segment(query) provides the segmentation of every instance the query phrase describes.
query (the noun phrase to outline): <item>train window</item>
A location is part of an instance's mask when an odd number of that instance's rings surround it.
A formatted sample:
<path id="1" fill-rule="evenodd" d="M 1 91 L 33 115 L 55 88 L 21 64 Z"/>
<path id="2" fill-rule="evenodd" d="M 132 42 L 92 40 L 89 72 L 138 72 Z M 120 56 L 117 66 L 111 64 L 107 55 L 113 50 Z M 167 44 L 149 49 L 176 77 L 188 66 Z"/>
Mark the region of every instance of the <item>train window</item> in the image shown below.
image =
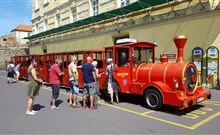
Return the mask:
<path id="1" fill-rule="evenodd" d="M 67 68 L 68 64 L 67 66 L 68 62 L 67 64 L 67 58 L 65 54 L 64 57 L 64 61 L 63 59 L 64 68 Z"/>
<path id="2" fill-rule="evenodd" d="M 42 69 L 43 65 L 43 57 L 44 56 L 40 57 L 40 61 L 39 64 Z"/>
<path id="3" fill-rule="evenodd" d="M 117 48 L 118 56 L 118 67 L 128 67 L 129 65 L 129 48 L 119 48 L 118 50 Z"/>
<path id="4" fill-rule="evenodd" d="M 93 57 L 95 61 L 96 60 L 98 62 L 97 67 L 99 68 L 103 68 L 103 66 L 102 53 L 100 52 L 95 52 L 97 53 L 93 53 Z"/>
<path id="5" fill-rule="evenodd" d="M 86 56 L 91 56 L 91 52 L 86 52 Z"/>
<path id="6" fill-rule="evenodd" d="M 153 63 L 154 61 L 153 57 L 154 55 L 153 49 L 150 48 L 136 47 L 134 49 L 134 58 L 133 60 L 135 65 L 137 65 L 144 62 L 147 63 Z"/>
<path id="7" fill-rule="evenodd" d="M 82 53 L 80 54 L 76 54 L 78 62 L 77 63 L 77 67 L 81 67 L 83 64 L 83 54 Z"/>
<path id="8" fill-rule="evenodd" d="M 106 60 L 109 58 L 113 58 L 113 49 L 112 48 L 108 48 L 107 50 L 106 48 Z M 106 62 L 107 64 L 107 61 Z"/>

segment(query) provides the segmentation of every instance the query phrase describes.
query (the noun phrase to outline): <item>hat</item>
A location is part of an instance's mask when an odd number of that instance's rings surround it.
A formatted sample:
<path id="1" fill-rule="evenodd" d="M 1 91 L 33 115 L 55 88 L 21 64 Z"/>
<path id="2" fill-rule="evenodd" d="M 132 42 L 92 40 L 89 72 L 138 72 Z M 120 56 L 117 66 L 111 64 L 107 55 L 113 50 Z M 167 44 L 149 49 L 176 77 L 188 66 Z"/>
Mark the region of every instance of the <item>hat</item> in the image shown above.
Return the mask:
<path id="1" fill-rule="evenodd" d="M 62 61 L 61 59 L 57 59 L 56 58 L 55 63 L 59 64 L 63 62 Z"/>
<path id="2" fill-rule="evenodd" d="M 113 59 L 112 58 L 108 58 L 107 61 L 107 63 L 109 63 L 113 61 Z"/>
<path id="3" fill-rule="evenodd" d="M 93 61 L 91 64 L 95 66 L 97 66 L 98 62 L 97 61 Z"/>

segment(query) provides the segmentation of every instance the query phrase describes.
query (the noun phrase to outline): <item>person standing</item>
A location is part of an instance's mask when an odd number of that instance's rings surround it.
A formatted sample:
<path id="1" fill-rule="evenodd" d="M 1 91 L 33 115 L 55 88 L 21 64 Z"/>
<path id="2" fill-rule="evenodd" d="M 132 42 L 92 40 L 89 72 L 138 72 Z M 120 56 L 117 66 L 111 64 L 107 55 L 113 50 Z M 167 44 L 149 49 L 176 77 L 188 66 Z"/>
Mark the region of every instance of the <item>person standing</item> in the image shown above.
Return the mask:
<path id="1" fill-rule="evenodd" d="M 110 104 L 113 104 L 113 96 L 115 92 L 116 99 L 116 103 L 119 103 L 118 92 L 117 84 L 116 83 L 114 79 L 114 67 L 115 67 L 113 63 L 113 59 L 112 58 L 108 58 L 107 61 L 109 64 L 106 69 L 106 74 L 108 77 L 108 92 L 110 95 Z"/>
<path id="2" fill-rule="evenodd" d="M 79 107 L 78 103 L 77 102 L 77 96 L 79 92 L 78 74 L 77 67 L 77 60 L 76 56 L 72 56 L 71 58 L 71 62 L 68 66 L 68 70 L 70 85 L 69 103 L 70 108 L 72 106 L 74 108 Z"/>
<path id="3" fill-rule="evenodd" d="M 7 76 L 7 81 L 8 79 L 7 83 L 11 83 L 13 78 L 14 78 L 15 66 L 12 61 L 8 64 L 7 71 L 8 71 Z"/>
<path id="4" fill-rule="evenodd" d="M 89 56 L 86 58 L 87 62 L 87 63 L 82 66 L 82 70 L 84 83 L 83 96 L 83 109 L 87 108 L 86 107 L 86 96 L 89 96 L 90 102 L 90 110 L 93 110 L 94 108 L 93 104 L 94 102 L 94 96 L 96 89 L 95 91 L 96 82 L 97 84 L 96 80 L 96 76 L 95 72 L 94 67 L 91 63 L 92 62 L 92 58 Z"/>
<path id="5" fill-rule="evenodd" d="M 21 64 L 22 63 L 20 63 L 16 65 L 15 69 L 16 77 L 16 81 L 20 80 L 19 79 L 20 74 L 19 71 Z"/>
<path id="6" fill-rule="evenodd" d="M 65 74 L 59 70 L 61 69 L 59 68 L 62 62 L 62 60 L 61 59 L 57 59 L 56 61 L 55 59 L 55 64 L 54 64 L 51 66 L 49 72 L 50 70 L 49 78 L 50 76 L 49 80 L 52 88 L 52 103 L 51 108 L 54 109 L 58 110 L 60 108 L 56 106 L 56 100 L 59 96 L 60 88 L 60 81 L 59 77 Z"/>
<path id="7" fill-rule="evenodd" d="M 31 62 L 31 63 L 29 67 L 28 68 L 27 75 L 28 73 L 28 82 L 29 80 L 28 86 L 28 90 L 27 95 L 31 98 L 29 98 L 27 106 L 26 115 L 34 115 L 38 112 L 33 110 L 33 105 L 35 97 L 35 96 L 39 95 L 40 84 L 42 84 L 43 80 L 39 78 L 38 77 L 38 73 L 35 69 L 36 65 L 37 67 L 37 62 L 32 57 Z"/>
<path id="8" fill-rule="evenodd" d="M 96 83 L 97 81 L 95 88 L 96 92 L 95 90 L 94 101 L 94 107 L 96 110 L 98 106 L 98 102 L 99 88 L 99 80 L 98 80 L 101 76 L 103 74 L 99 74 L 97 66 L 98 62 L 97 61 L 93 61 L 92 64 L 94 67 L 94 68 L 96 75 Z"/>

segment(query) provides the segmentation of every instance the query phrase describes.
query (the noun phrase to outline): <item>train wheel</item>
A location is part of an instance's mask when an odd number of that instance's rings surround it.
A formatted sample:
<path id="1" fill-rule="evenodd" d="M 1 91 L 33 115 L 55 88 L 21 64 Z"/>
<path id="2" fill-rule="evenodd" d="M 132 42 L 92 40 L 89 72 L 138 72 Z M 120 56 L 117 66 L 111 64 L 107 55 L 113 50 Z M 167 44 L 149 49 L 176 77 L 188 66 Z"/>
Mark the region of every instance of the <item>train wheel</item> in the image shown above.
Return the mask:
<path id="1" fill-rule="evenodd" d="M 146 91 L 144 95 L 144 99 L 145 103 L 147 106 L 149 108 L 153 110 L 159 110 L 161 109 L 163 104 L 162 101 L 162 97 L 160 93 L 156 90 L 154 89 L 150 89 Z"/>

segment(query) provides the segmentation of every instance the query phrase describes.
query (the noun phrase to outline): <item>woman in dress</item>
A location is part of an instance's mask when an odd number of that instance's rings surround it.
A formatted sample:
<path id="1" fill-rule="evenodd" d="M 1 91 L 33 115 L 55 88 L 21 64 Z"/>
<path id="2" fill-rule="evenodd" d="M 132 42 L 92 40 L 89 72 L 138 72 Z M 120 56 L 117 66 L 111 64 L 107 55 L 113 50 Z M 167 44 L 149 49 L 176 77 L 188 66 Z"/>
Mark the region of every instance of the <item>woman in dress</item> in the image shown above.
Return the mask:
<path id="1" fill-rule="evenodd" d="M 38 77 L 38 73 L 35 69 L 36 65 L 37 67 L 37 62 L 32 57 L 31 62 L 31 63 L 29 67 L 28 68 L 27 75 L 28 73 L 28 82 L 29 80 L 28 86 L 28 90 L 27 95 L 31 98 L 29 98 L 27 106 L 26 115 L 34 115 L 38 112 L 33 110 L 33 105 L 35 97 L 35 96 L 39 95 L 40 84 L 41 85 L 43 81 L 43 80 L 39 78 Z"/>

